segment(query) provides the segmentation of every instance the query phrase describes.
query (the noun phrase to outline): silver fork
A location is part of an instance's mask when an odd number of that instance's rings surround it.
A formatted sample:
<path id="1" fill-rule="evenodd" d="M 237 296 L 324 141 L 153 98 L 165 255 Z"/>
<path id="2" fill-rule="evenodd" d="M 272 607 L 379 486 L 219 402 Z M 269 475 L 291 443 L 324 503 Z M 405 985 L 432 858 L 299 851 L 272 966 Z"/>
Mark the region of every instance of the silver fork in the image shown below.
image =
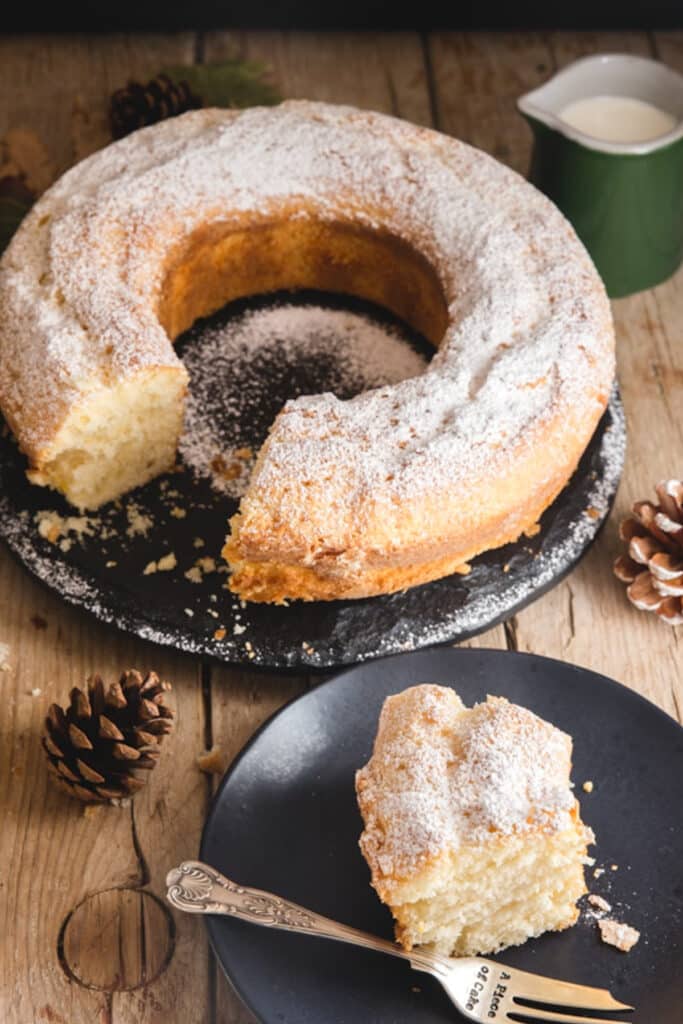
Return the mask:
<path id="1" fill-rule="evenodd" d="M 167 899 L 176 908 L 186 912 L 230 915 L 260 925 L 351 943 L 408 960 L 414 969 L 431 974 L 441 983 L 453 1003 L 464 1016 L 481 1024 L 506 1021 L 536 1021 L 563 1024 L 617 1024 L 615 1017 L 575 1016 L 572 1011 L 602 1012 L 628 1011 L 634 1008 L 614 999 L 607 990 L 579 985 L 529 973 L 480 957 L 451 958 L 418 948 L 408 953 L 396 944 L 332 920 L 265 891 L 236 885 L 210 866 L 198 861 L 187 861 L 167 874 Z M 527 1003 L 550 1005 L 559 1008 L 560 1013 Z"/>

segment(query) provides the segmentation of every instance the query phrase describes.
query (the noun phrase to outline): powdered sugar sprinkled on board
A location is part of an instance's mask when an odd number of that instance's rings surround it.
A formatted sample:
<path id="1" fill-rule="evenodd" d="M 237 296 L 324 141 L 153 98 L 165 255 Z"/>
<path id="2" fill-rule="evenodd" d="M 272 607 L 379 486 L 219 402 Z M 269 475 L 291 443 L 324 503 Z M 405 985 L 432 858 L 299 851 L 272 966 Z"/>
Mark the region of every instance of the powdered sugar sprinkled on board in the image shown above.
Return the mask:
<path id="1" fill-rule="evenodd" d="M 273 369 L 278 365 L 282 377 L 290 367 L 325 365 L 327 387 L 337 398 L 348 398 L 357 393 L 417 376 L 425 369 L 427 360 L 407 344 L 396 330 L 352 312 L 307 305 L 284 304 L 269 308 L 253 310 L 221 327 L 209 328 L 182 356 L 190 377 L 190 389 L 179 453 L 195 475 L 210 478 L 215 489 L 238 499 L 244 492 L 256 452 L 262 440 L 245 433 L 245 424 L 254 422 L 253 410 L 267 401 L 277 383 L 273 381 Z"/>

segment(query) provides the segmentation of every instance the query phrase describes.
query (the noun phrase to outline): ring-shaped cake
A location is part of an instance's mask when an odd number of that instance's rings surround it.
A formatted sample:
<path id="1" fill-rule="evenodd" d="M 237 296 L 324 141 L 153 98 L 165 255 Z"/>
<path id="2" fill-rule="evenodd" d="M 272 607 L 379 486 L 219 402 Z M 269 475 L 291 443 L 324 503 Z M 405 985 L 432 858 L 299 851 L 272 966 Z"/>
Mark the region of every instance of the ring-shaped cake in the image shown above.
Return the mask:
<path id="1" fill-rule="evenodd" d="M 174 464 L 188 375 L 171 342 L 197 319 L 242 296 L 286 288 L 316 288 L 358 295 L 386 306 L 426 336 L 438 349 L 423 375 L 342 401 L 327 393 L 287 402 L 263 445 L 224 550 L 232 568 L 231 587 L 248 600 L 334 599 L 390 592 L 461 570 L 473 556 L 528 532 L 570 477 L 606 405 L 614 374 L 614 338 L 610 308 L 602 283 L 575 232 L 557 209 L 521 177 L 483 153 L 447 136 L 384 115 L 320 103 L 297 101 L 245 111 L 199 110 L 139 131 L 79 163 L 45 193 L 25 220 L 0 262 L 0 406 L 29 461 L 32 481 L 59 489 L 78 508 L 96 508 Z"/>

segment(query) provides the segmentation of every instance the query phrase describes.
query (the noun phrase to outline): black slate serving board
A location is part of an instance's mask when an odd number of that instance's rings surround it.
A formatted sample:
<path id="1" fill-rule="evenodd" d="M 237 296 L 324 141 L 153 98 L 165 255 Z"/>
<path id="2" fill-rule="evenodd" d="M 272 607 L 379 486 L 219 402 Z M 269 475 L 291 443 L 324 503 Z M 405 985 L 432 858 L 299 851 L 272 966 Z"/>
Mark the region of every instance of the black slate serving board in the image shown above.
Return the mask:
<path id="1" fill-rule="evenodd" d="M 244 606 L 225 589 L 226 573 L 219 556 L 228 517 L 237 510 L 237 501 L 215 491 L 207 479 L 197 479 L 187 470 L 164 476 L 102 509 L 92 535 L 71 532 L 53 544 L 39 533 L 36 516 L 47 509 L 65 517 L 77 514 L 58 494 L 30 485 L 25 478 L 26 461 L 7 432 L 0 440 L 0 533 L 26 568 L 67 601 L 124 630 L 185 651 L 212 656 L 231 664 L 271 669 L 322 670 L 472 636 L 505 619 L 553 586 L 573 568 L 598 534 L 613 502 L 623 465 L 625 436 L 623 412 L 617 389 L 572 479 L 541 519 L 539 534 L 476 557 L 469 576 L 456 575 L 396 594 L 360 600 L 292 604 L 286 607 L 251 604 Z M 244 396 L 258 379 L 260 401 L 241 404 L 240 435 L 258 449 L 274 416 L 288 397 L 337 387 L 338 397 L 348 397 L 362 387 L 362 380 L 347 380 L 340 394 L 335 352 L 325 352 L 323 359 L 287 362 L 286 352 L 258 365 L 258 378 L 247 364 L 236 378 L 200 361 L 198 372 L 210 376 L 215 395 L 225 394 L 225 401 L 212 401 L 212 417 L 234 406 L 229 396 Z M 203 341 L 208 331 L 222 327 L 250 312 L 286 302 L 351 311 L 400 334 L 405 343 L 428 357 L 432 350 L 425 340 L 385 311 L 365 301 L 315 292 L 300 292 L 240 301 L 193 327 L 178 343 L 181 356 Z M 192 583 L 184 574 L 199 557 L 214 557 L 218 568 Z M 172 551 L 178 565 L 174 571 L 144 574 L 145 567 Z M 131 532 L 130 504 L 151 522 L 147 534 Z"/>

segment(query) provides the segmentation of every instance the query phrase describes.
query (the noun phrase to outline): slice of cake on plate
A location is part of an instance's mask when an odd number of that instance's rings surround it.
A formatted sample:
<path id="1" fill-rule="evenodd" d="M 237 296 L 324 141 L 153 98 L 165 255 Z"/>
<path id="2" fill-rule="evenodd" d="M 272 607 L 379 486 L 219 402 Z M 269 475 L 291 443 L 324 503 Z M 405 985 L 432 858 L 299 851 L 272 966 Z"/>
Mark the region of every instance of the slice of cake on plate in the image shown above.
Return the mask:
<path id="1" fill-rule="evenodd" d="M 447 955 L 471 955 L 494 952 L 547 931 L 568 928 L 579 917 L 576 902 L 586 891 L 583 871 L 593 834 L 582 822 L 570 781 L 572 738 L 526 709 L 494 696 L 468 710 L 451 688 L 424 683 L 387 698 L 382 709 L 373 755 L 355 777 L 358 799 L 365 826 L 359 845 L 371 869 L 372 885 L 396 918 L 396 937 L 407 950 L 421 944 Z"/>

